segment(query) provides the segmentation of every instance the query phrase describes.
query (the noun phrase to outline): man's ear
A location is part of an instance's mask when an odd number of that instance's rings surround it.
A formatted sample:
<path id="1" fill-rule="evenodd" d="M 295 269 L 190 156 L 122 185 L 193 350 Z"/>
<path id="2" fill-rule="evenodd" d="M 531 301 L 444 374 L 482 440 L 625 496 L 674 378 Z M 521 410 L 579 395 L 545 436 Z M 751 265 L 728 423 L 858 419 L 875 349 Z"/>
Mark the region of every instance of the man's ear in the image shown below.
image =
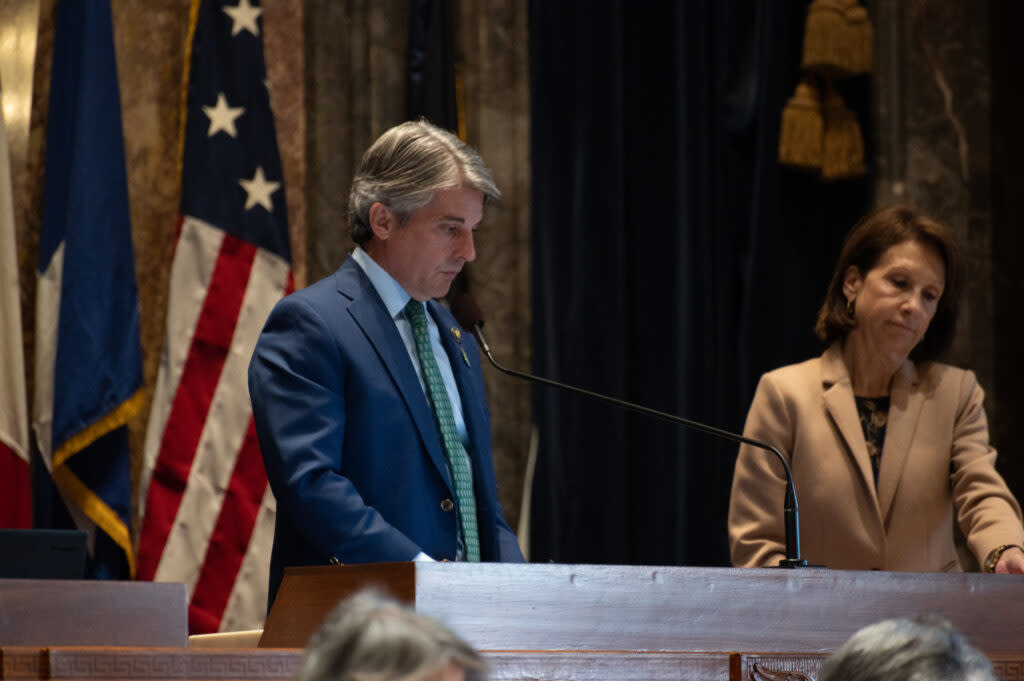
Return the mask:
<path id="1" fill-rule="evenodd" d="M 855 265 L 850 265 L 847 269 L 844 275 L 843 286 L 843 292 L 848 301 L 852 301 L 856 298 L 864 284 L 864 279 L 859 269 Z"/>
<path id="2" fill-rule="evenodd" d="M 398 225 L 398 222 L 393 212 L 381 202 L 376 202 L 370 206 L 369 215 L 369 221 L 370 227 L 375 237 L 380 240 L 387 240 Z"/>

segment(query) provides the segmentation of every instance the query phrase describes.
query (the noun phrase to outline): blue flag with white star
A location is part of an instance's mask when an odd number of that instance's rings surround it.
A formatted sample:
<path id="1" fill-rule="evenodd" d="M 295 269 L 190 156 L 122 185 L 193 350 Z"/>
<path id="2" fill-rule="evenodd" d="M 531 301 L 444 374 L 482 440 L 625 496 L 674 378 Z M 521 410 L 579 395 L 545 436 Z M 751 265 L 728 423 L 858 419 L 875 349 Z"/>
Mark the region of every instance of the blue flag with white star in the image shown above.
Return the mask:
<path id="1" fill-rule="evenodd" d="M 43 527 L 77 527 L 89 533 L 88 577 L 126 579 L 134 573 L 130 529 L 131 486 L 127 422 L 140 410 L 142 371 L 137 294 L 128 200 L 123 133 L 110 4 L 108 0 L 62 0 L 57 4 L 47 137 L 43 219 L 39 253 L 36 334 L 36 392 L 34 426 L 39 453 L 48 470 L 36 475 L 35 523 Z"/>

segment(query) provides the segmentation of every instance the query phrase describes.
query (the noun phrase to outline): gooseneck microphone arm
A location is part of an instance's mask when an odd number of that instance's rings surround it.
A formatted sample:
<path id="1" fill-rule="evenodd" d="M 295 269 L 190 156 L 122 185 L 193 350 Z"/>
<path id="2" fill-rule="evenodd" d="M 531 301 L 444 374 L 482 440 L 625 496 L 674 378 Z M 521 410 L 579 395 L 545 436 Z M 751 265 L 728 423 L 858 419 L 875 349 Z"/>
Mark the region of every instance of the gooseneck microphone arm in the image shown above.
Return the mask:
<path id="1" fill-rule="evenodd" d="M 807 567 L 807 561 L 801 558 L 800 549 L 798 505 L 791 468 L 788 461 L 779 449 L 771 445 L 709 425 L 588 390 L 504 367 L 496 361 L 482 332 L 483 320 L 479 310 L 468 294 L 463 294 L 452 303 L 452 312 L 463 327 L 471 330 L 491 365 L 504 374 L 593 398 L 616 406 L 732 441 L 772 452 L 783 465 L 786 476 L 786 491 L 784 503 L 785 538 L 786 558 L 779 561 L 779 566 L 786 568 Z"/>

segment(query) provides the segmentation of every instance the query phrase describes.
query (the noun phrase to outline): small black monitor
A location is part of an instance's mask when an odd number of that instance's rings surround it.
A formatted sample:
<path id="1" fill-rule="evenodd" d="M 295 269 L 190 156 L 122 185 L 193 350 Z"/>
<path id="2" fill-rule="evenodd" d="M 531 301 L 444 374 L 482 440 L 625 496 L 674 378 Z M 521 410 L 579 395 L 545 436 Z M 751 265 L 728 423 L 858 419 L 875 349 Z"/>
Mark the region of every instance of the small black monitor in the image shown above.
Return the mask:
<path id="1" fill-rule="evenodd" d="M 0 578 L 61 579 L 81 579 L 85 578 L 86 554 L 86 532 L 78 530 L 37 529 L 0 529 Z"/>

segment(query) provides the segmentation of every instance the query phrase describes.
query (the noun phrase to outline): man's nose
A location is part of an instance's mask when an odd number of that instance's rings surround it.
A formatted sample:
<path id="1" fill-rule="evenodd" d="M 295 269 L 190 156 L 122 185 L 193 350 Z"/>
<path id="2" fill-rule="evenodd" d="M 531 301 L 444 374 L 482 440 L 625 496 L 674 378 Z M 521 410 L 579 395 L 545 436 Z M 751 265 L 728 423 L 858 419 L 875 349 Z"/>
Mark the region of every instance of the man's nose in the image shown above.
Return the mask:
<path id="1" fill-rule="evenodd" d="M 458 244 L 455 255 L 458 258 L 467 262 L 474 261 L 476 256 L 473 232 L 467 229 L 460 238 Z"/>

